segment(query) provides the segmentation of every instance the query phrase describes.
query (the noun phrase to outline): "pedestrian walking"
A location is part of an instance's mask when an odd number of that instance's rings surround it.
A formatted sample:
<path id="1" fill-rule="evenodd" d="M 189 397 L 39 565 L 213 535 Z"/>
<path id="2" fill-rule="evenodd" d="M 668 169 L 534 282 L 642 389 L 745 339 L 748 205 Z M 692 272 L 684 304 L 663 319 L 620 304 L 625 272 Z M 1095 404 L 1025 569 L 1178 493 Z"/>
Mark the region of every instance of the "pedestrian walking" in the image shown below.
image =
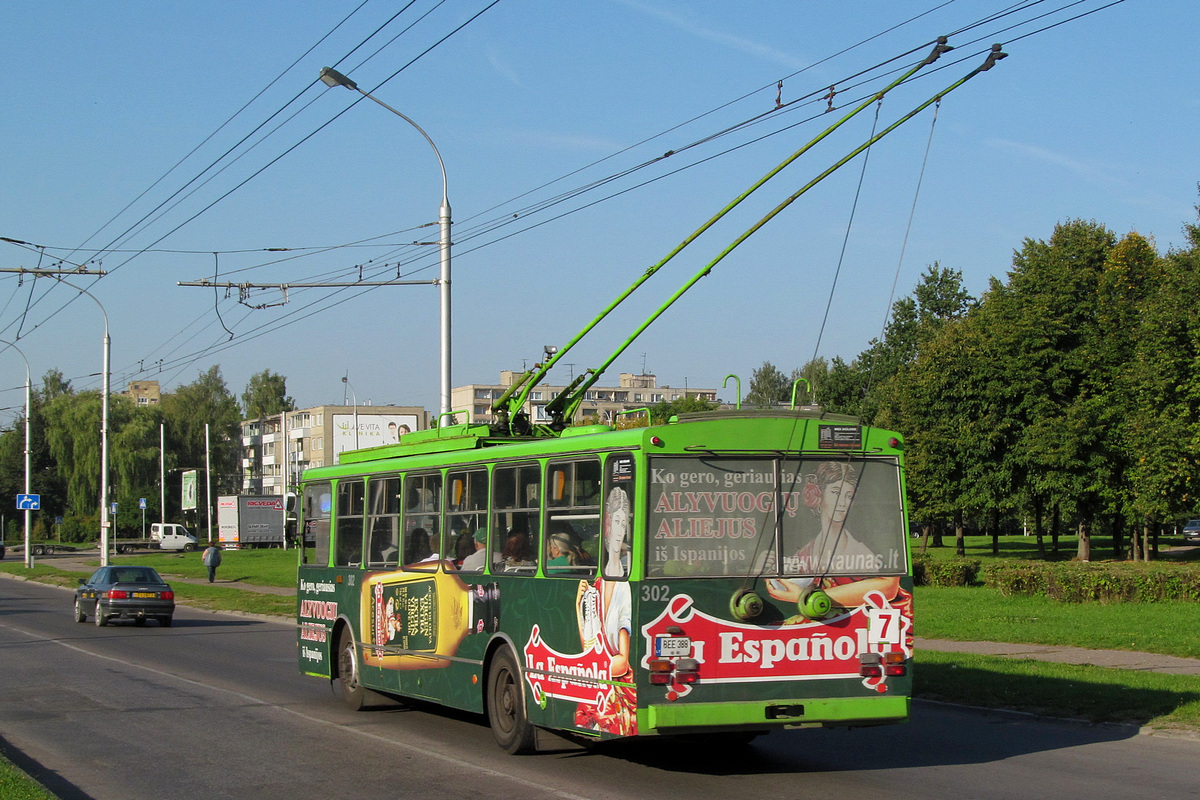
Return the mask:
<path id="1" fill-rule="evenodd" d="M 202 563 L 206 566 L 208 573 L 208 582 L 212 584 L 215 580 L 216 569 L 221 564 L 221 550 L 218 543 L 211 543 L 203 553 L 202 558 Z"/>

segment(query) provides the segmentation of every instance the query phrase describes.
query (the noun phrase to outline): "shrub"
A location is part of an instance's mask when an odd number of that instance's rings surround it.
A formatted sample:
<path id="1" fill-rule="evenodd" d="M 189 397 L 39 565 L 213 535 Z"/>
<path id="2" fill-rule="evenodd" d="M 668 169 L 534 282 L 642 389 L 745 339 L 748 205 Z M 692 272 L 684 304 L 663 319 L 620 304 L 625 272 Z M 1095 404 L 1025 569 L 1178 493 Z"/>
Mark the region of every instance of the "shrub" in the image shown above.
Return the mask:
<path id="1" fill-rule="evenodd" d="M 933 559 L 926 556 L 913 556 L 913 576 L 915 585 L 944 587 L 973 585 L 976 581 L 981 566 L 979 560 L 963 559 Z"/>
<path id="2" fill-rule="evenodd" d="M 96 540 L 99 527 L 97 516 L 77 515 L 65 515 L 59 531 L 62 541 L 75 543 Z"/>
<path id="3" fill-rule="evenodd" d="M 1066 602 L 1137 602 L 1200 601 L 1200 565 L 1173 563 L 1106 562 L 1094 563 L 1070 562 L 1055 563 L 1035 562 L 996 562 L 985 567 L 981 573 L 984 585 L 995 588 L 1005 595 L 1019 594 L 1045 597 Z"/>

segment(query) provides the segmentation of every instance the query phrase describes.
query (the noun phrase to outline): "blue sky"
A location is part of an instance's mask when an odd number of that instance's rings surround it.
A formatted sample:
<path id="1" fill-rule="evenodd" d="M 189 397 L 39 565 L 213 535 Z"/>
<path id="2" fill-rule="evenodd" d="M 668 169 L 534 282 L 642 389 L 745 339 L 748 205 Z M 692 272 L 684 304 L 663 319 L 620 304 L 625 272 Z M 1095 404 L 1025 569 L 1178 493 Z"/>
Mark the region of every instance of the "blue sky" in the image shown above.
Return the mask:
<path id="1" fill-rule="evenodd" d="M 5 5 L 0 13 L 4 111 L 0 116 L 0 235 L 40 247 L 0 243 L 0 268 L 87 263 L 107 276 L 68 278 L 97 296 L 111 320 L 113 389 L 139 379 L 157 379 L 169 390 L 216 364 L 237 396 L 252 374 L 268 368 L 287 377 L 289 393 L 303 406 L 342 401 L 346 375 L 360 403 L 438 405 L 438 298 L 434 286 L 290 290 L 240 294 L 177 285 L 202 279 L 262 283 L 435 278 L 437 261 L 435 224 L 442 184 L 434 155 L 413 127 L 356 94 L 316 82 L 320 67 L 333 65 L 425 128 L 445 159 L 454 223 L 453 384 L 485 383 L 536 361 L 544 344 L 563 344 L 620 292 L 721 207 L 836 119 L 815 96 L 834 85 L 839 110 L 885 84 L 891 68 L 912 63 L 932 39 L 947 32 L 957 49 L 888 96 L 878 114 L 882 128 L 981 63 L 988 44 L 1001 41 L 1010 57 L 952 93 L 883 141 L 808 192 L 718 265 L 614 362 L 609 374 L 647 370 L 671 386 L 718 387 L 727 374 L 749 377 L 767 359 L 786 372 L 815 356 L 853 358 L 881 331 L 891 299 L 908 294 L 930 263 L 959 270 L 974 295 L 1005 274 L 1025 238 L 1048 239 L 1056 223 L 1078 217 L 1152 237 L 1161 252 L 1183 244 L 1182 225 L 1196 220 L 1200 117 L 1194 37 L 1200 26 L 1200 5 L 1182 0 L 1095 0 L 895 2 L 600 0 L 576 4 L 539 0 L 378 2 L 67 2 Z M 870 108 L 809 152 L 671 262 L 561 362 L 553 383 L 600 363 L 665 299 L 760 217 L 870 135 L 875 114 Z M 0 273 L 0 340 L 18 340 L 35 377 L 58 368 L 80 389 L 99 387 L 102 323 L 95 304 L 51 280 Z M 23 362 L 0 351 L 0 424 L 9 424 L 23 400 Z"/>

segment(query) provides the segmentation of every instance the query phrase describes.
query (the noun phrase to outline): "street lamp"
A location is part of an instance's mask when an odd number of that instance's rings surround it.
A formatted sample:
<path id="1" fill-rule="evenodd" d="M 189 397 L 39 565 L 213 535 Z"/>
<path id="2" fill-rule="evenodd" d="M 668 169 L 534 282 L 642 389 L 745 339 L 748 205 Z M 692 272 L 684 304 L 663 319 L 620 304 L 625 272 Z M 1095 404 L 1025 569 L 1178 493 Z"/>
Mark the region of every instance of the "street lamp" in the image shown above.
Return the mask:
<path id="1" fill-rule="evenodd" d="M 354 403 L 353 408 L 354 442 L 354 448 L 358 450 L 359 444 L 358 438 L 359 426 L 356 394 L 353 388 L 349 383 L 347 376 L 343 376 L 342 381 L 350 391 Z"/>
<path id="2" fill-rule="evenodd" d="M 100 566 L 108 566 L 109 562 L 108 546 L 109 542 L 108 463 L 109 394 L 110 390 L 110 360 L 111 342 L 109 332 L 109 322 L 106 311 L 100 301 L 88 291 L 65 280 L 59 276 L 55 276 L 58 280 L 92 299 L 100 309 L 104 319 L 104 333 L 102 347 L 102 381 L 101 400 L 102 406 L 101 439 L 100 535 L 101 545 Z"/>
<path id="3" fill-rule="evenodd" d="M 355 82 L 332 68 L 325 67 L 320 70 L 320 80 L 329 86 L 343 86 L 359 93 L 397 115 L 414 127 L 427 141 L 435 153 L 442 173 L 443 190 L 439 218 L 440 275 L 439 279 L 440 293 L 440 402 L 441 424 L 449 423 L 451 382 L 451 296 L 450 292 L 451 278 L 451 210 L 448 200 L 446 171 L 443 160 L 434 142 L 418 124 L 404 114 L 359 88 Z"/>
<path id="4" fill-rule="evenodd" d="M 5 344 L 13 348 L 25 361 L 26 369 L 25 396 L 25 432 L 24 467 L 25 471 L 24 488 L 24 495 L 31 495 L 31 425 L 30 421 L 31 409 L 31 388 L 29 363 L 23 352 L 13 343 L 0 340 L 0 344 Z M 31 541 L 31 509 L 26 506 L 24 517 L 24 544 L 25 568 L 33 568 Z"/>

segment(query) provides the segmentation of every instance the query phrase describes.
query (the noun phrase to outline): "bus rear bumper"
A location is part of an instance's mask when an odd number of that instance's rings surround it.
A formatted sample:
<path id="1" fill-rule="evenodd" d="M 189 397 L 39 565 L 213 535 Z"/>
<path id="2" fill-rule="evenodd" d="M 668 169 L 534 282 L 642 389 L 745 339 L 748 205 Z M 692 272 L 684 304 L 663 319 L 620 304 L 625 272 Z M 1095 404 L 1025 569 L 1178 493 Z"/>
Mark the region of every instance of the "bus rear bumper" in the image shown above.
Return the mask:
<path id="1" fill-rule="evenodd" d="M 652 705 L 639 710 L 639 731 L 646 733 L 654 732 L 668 734 L 727 728 L 760 728 L 823 726 L 868 726 L 906 722 L 909 715 L 910 698 L 906 696 L 853 698 L 813 698 L 743 702 L 687 703 Z"/>

